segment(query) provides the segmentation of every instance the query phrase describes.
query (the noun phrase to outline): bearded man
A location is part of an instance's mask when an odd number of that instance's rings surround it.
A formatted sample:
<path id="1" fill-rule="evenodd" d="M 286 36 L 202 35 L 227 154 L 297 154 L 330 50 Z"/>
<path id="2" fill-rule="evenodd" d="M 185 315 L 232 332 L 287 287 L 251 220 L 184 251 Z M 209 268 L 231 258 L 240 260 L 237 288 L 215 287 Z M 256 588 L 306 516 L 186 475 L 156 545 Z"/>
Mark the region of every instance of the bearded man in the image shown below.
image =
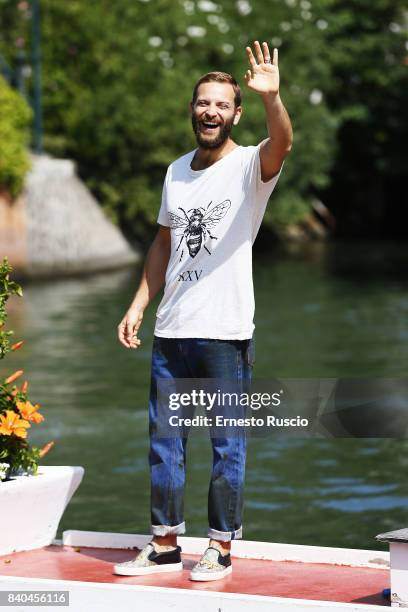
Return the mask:
<path id="1" fill-rule="evenodd" d="M 199 79 L 194 88 L 190 105 L 192 124 L 198 147 L 174 161 L 168 168 L 164 183 L 158 222 L 160 227 L 147 255 L 142 278 L 134 299 L 118 327 L 119 340 L 125 347 L 136 349 L 141 345 L 138 333 L 145 308 L 165 283 L 164 294 L 157 311 L 152 354 L 151 388 L 149 401 L 152 541 L 131 561 L 115 564 L 114 573 L 122 575 L 136 575 L 182 570 L 182 565 L 177 536 L 184 533 L 183 501 L 187 437 L 162 437 L 155 435 L 158 423 L 158 385 L 160 380 L 212 378 L 234 380 L 245 385 L 251 378 L 253 361 L 254 299 L 252 277 L 252 247 L 260 226 L 268 200 L 278 180 L 284 160 L 292 146 L 292 130 L 290 120 L 279 95 L 278 51 L 274 48 L 272 60 L 267 43 L 254 41 L 255 56 L 249 46 L 246 51 L 250 67 L 245 74 L 245 84 L 262 98 L 269 136 L 256 146 L 240 146 L 231 137 L 232 129 L 240 121 L 242 112 L 240 87 L 231 75 L 221 72 L 210 72 Z M 231 541 L 242 537 L 242 515 L 246 446 L 245 431 L 232 436 L 212 437 L 213 465 L 208 498 L 209 546 L 190 574 L 192 580 L 219 580 L 232 572 L 230 553 Z"/>

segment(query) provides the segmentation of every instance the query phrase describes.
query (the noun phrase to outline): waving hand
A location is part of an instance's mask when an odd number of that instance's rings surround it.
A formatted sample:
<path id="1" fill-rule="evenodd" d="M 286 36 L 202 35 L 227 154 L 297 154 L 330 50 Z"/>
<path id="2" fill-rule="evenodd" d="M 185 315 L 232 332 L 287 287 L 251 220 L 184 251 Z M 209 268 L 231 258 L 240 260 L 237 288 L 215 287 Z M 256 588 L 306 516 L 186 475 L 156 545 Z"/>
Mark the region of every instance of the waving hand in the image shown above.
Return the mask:
<path id="1" fill-rule="evenodd" d="M 251 47 L 246 47 L 246 51 L 251 69 L 246 71 L 245 80 L 249 88 L 260 94 L 278 94 L 279 88 L 278 49 L 273 49 L 273 57 L 271 58 L 268 46 L 266 42 L 262 42 L 262 49 L 259 42 L 255 40 L 254 44 L 256 59 L 252 51 Z"/>

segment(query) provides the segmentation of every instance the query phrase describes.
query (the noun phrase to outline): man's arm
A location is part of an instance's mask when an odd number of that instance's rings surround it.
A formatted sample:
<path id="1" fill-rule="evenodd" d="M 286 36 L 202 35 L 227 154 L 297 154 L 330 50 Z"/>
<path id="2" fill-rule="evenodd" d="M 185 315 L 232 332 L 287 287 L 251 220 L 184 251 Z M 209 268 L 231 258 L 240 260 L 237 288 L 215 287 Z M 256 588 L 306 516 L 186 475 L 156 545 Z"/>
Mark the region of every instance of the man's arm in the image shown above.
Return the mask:
<path id="1" fill-rule="evenodd" d="M 274 49 L 272 61 L 270 55 L 268 45 L 264 42 L 261 46 L 257 40 L 254 44 L 256 60 L 250 47 L 246 48 L 247 54 L 251 69 L 246 72 L 245 79 L 248 86 L 261 95 L 265 108 L 269 138 L 262 143 L 260 151 L 261 175 L 263 181 L 268 181 L 279 171 L 285 158 L 291 149 L 293 138 L 292 126 L 287 112 L 280 98 L 279 89 L 278 49 Z"/>
<path id="2" fill-rule="evenodd" d="M 262 145 L 260 151 L 261 171 L 262 181 L 268 181 L 278 173 L 286 156 L 290 151 L 292 146 L 293 138 L 291 123 L 287 112 L 278 94 L 274 96 L 270 94 L 262 97 L 266 113 L 268 132 L 269 137 Z"/>
<path id="3" fill-rule="evenodd" d="M 151 245 L 147 254 L 139 286 L 128 310 L 118 326 L 118 337 L 120 342 L 127 348 L 138 348 L 142 342 L 136 337 L 143 318 L 144 310 L 163 285 L 165 280 L 165 276 L 170 255 L 171 243 L 170 228 L 161 225 Z"/>

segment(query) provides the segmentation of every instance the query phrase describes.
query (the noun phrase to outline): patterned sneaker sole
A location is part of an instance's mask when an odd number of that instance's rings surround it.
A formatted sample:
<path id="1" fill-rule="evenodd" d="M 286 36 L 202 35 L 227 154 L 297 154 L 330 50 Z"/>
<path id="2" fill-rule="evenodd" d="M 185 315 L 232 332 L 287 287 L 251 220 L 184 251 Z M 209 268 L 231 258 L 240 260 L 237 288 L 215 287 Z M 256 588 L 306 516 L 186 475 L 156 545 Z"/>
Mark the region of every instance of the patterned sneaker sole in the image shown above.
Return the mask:
<path id="1" fill-rule="evenodd" d="M 156 573 L 161 573 L 177 571 L 181 571 L 183 567 L 182 561 L 178 563 L 157 565 L 144 567 L 122 567 L 119 565 L 115 565 L 113 569 L 113 573 L 117 575 L 127 576 L 131 576 L 146 575 Z"/>
<path id="2" fill-rule="evenodd" d="M 190 579 L 194 581 L 213 581 L 221 579 L 232 573 L 232 566 L 230 566 L 221 571 L 209 572 L 196 572 L 192 571 L 190 575 Z"/>

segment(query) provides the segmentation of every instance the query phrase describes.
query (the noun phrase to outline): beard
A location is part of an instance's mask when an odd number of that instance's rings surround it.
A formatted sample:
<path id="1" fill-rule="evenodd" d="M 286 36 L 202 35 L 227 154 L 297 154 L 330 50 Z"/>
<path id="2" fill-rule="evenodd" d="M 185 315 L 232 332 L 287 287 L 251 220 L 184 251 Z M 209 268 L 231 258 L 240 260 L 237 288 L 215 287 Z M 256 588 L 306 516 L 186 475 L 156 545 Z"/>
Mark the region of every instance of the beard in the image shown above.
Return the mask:
<path id="1" fill-rule="evenodd" d="M 223 124 L 220 125 L 218 129 L 218 135 L 214 136 L 206 134 L 202 134 L 200 128 L 200 124 L 196 117 L 194 113 L 193 113 L 191 118 L 193 131 L 194 131 L 198 145 L 204 149 L 212 149 L 220 147 L 228 138 L 232 130 L 234 117 L 228 120 Z"/>

